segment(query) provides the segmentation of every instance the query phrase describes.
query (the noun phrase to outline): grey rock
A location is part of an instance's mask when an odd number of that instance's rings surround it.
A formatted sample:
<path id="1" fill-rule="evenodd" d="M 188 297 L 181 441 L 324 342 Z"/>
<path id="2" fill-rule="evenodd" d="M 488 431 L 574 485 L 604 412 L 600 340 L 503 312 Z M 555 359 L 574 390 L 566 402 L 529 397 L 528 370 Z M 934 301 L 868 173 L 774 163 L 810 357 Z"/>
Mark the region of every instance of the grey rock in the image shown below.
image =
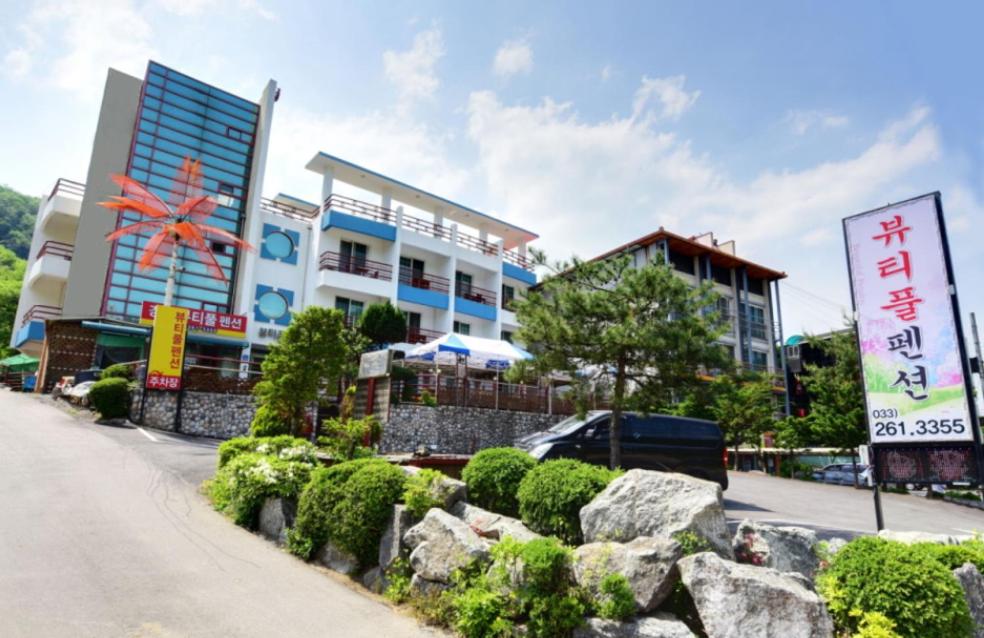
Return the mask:
<path id="1" fill-rule="evenodd" d="M 388 583 L 383 571 L 380 567 L 374 567 L 366 572 L 362 577 L 362 582 L 363 586 L 374 593 L 379 594 L 383 593 L 388 585 Z"/>
<path id="2" fill-rule="evenodd" d="M 640 536 L 672 537 L 675 533 L 689 530 L 706 539 L 714 551 L 727 558 L 733 558 L 731 539 L 726 523 L 720 484 L 680 474 L 633 469 L 614 481 L 579 512 L 581 525 L 586 542 L 607 541 L 626 542 Z"/>
<path id="3" fill-rule="evenodd" d="M 576 582 L 597 596 L 601 580 L 610 573 L 618 573 L 625 576 L 633 593 L 637 607 L 642 612 L 648 612 L 659 606 L 671 592 L 679 577 L 676 564 L 683 554 L 682 549 L 678 543 L 667 538 L 639 537 L 625 544 L 610 542 L 590 543 L 576 548 L 574 554 L 574 574 Z"/>
<path id="4" fill-rule="evenodd" d="M 967 563 L 952 572 L 962 587 L 975 628 L 974 638 L 984 638 L 984 577 L 973 563 Z"/>
<path id="5" fill-rule="evenodd" d="M 328 568 L 343 574 L 351 576 L 357 572 L 359 567 L 358 561 L 355 557 L 334 545 L 334 544 L 328 541 L 318 552 L 316 559 L 319 563 Z"/>
<path id="6" fill-rule="evenodd" d="M 809 579 L 813 578 L 819 566 L 817 551 L 818 540 L 815 531 L 799 527 L 780 527 L 756 522 L 746 519 L 739 524 L 733 540 L 733 547 L 737 561 L 773 568 L 781 572 L 797 572 Z"/>
<path id="7" fill-rule="evenodd" d="M 381 539 L 378 557 L 378 565 L 384 570 L 389 569 L 398 558 L 406 558 L 408 554 L 407 548 L 403 543 L 403 536 L 414 523 L 413 517 L 402 504 L 395 504 L 393 508 L 390 519 Z"/>
<path id="8" fill-rule="evenodd" d="M 826 554 L 831 557 L 835 555 L 843 549 L 847 545 L 849 541 L 846 539 L 838 537 L 834 537 L 826 541 L 825 548 Z"/>
<path id="9" fill-rule="evenodd" d="M 573 634 L 573 638 L 696 638 L 695 634 L 683 623 L 670 614 L 660 613 L 651 616 L 638 618 L 632 621 L 624 622 L 594 618 L 587 619 L 585 625 L 575 630 Z"/>
<path id="10" fill-rule="evenodd" d="M 914 531 L 896 531 L 887 529 L 879 531 L 878 536 L 886 540 L 900 542 L 905 544 L 924 543 L 933 543 L 947 545 L 958 545 L 974 538 L 969 535 L 952 535 Z"/>
<path id="11" fill-rule="evenodd" d="M 426 579 L 415 573 L 411 578 L 410 587 L 411 595 L 422 596 L 438 595 L 450 588 L 450 584 Z"/>
<path id="12" fill-rule="evenodd" d="M 740 564 L 724 560 L 709 551 L 681 559 L 678 564 L 682 581 L 693 599 L 708 638 L 832 638 L 833 626 L 822 599 L 802 584 L 801 577 L 791 577 L 769 568 Z"/>
<path id="13" fill-rule="evenodd" d="M 404 541 L 412 550 L 410 557 L 410 564 L 415 573 L 428 580 L 449 583 L 452 575 L 457 570 L 463 568 L 475 561 L 486 561 L 489 557 L 489 543 L 480 537 L 463 521 L 440 509 L 432 508 L 420 523 L 408 530 L 404 537 Z"/>
<path id="14" fill-rule="evenodd" d="M 448 511 L 454 516 L 460 519 L 472 528 L 481 537 L 498 541 L 507 536 L 511 537 L 521 542 L 527 542 L 542 536 L 532 531 L 517 519 L 488 511 L 461 501 L 452 506 Z"/>
<path id="15" fill-rule="evenodd" d="M 291 500 L 278 497 L 270 497 L 265 500 L 260 510 L 258 528 L 263 536 L 282 545 L 286 542 L 287 529 L 292 526 L 296 512 L 296 504 Z"/>
<path id="16" fill-rule="evenodd" d="M 466 501 L 467 497 L 467 486 L 464 482 L 445 476 L 431 485 L 430 496 L 443 503 L 443 509 L 448 510 L 457 503 Z"/>

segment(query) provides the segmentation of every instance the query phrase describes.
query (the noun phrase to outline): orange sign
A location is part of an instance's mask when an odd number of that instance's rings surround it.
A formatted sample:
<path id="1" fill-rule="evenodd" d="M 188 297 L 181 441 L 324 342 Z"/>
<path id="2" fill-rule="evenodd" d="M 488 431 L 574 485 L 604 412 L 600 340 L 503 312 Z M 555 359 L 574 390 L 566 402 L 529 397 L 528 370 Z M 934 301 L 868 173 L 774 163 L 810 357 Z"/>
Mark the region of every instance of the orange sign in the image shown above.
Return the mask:
<path id="1" fill-rule="evenodd" d="M 147 367 L 146 385 L 147 389 L 170 390 L 180 390 L 184 351 L 189 319 L 189 309 L 171 306 L 157 306 L 154 315 L 150 350 Z"/>

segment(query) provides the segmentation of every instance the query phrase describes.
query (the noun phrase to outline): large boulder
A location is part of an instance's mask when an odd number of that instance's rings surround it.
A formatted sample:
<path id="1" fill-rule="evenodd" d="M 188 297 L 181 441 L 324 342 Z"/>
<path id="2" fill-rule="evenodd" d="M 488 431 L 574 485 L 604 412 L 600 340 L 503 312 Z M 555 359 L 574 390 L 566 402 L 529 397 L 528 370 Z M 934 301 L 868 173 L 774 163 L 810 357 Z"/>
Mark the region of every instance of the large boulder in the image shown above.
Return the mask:
<path id="1" fill-rule="evenodd" d="M 679 560 L 678 565 L 683 583 L 693 599 L 708 638 L 832 638 L 833 626 L 822 599 L 802 582 L 802 576 L 783 574 L 773 569 L 740 564 L 724 560 L 710 552 L 704 552 Z"/>
<path id="2" fill-rule="evenodd" d="M 971 563 L 967 563 L 952 572 L 961 585 L 973 620 L 975 624 L 975 631 L 974 638 L 984 638 L 984 577 L 975 565 Z"/>
<path id="3" fill-rule="evenodd" d="M 817 550 L 818 540 L 815 531 L 799 527 L 780 527 L 756 522 L 746 519 L 739 524 L 733 540 L 733 547 L 737 561 L 772 568 L 782 572 L 796 572 L 812 580 L 819 565 Z"/>
<path id="4" fill-rule="evenodd" d="M 481 537 L 497 541 L 509 536 L 521 542 L 527 542 L 542 536 L 532 531 L 517 519 L 485 510 L 462 501 L 457 503 L 449 509 L 450 513 L 467 524 Z"/>
<path id="5" fill-rule="evenodd" d="M 431 508 L 420 523 L 408 530 L 404 537 L 404 541 L 412 550 L 410 556 L 410 564 L 414 572 L 426 580 L 449 583 L 454 572 L 476 561 L 486 561 L 489 557 L 489 542 L 479 536 L 463 521 L 440 509 Z"/>
<path id="6" fill-rule="evenodd" d="M 714 551 L 727 558 L 733 558 L 731 539 L 725 520 L 721 487 L 716 483 L 680 474 L 640 470 L 631 470 L 612 482 L 586 506 L 581 509 L 580 520 L 586 542 L 607 541 L 626 542 L 640 536 L 654 536 L 671 537 L 677 532 L 692 531 L 706 540 Z"/>
<path id="7" fill-rule="evenodd" d="M 260 532 L 263 536 L 280 544 L 285 544 L 287 529 L 292 526 L 296 513 L 296 504 L 293 500 L 277 497 L 268 497 L 264 502 L 260 510 L 258 526 Z"/>
<path id="8" fill-rule="evenodd" d="M 597 595 L 601 581 L 610 573 L 618 573 L 625 576 L 633 593 L 638 610 L 644 613 L 657 608 L 671 592 L 679 577 L 676 564 L 683 554 L 681 546 L 676 542 L 667 538 L 639 537 L 625 544 L 610 542 L 589 543 L 576 548 L 574 555 L 574 573 L 577 583 Z"/>
<path id="9" fill-rule="evenodd" d="M 429 491 L 429 495 L 442 502 L 442 509 L 448 510 L 455 503 L 467 500 L 467 485 L 462 481 L 442 475 L 441 479 L 434 483 Z M 422 468 L 415 466 L 405 465 L 399 467 L 409 478 L 415 476 L 421 472 Z"/>
<path id="10" fill-rule="evenodd" d="M 449 589 L 450 585 L 446 583 L 437 581 L 430 580 L 423 578 L 418 574 L 414 574 L 411 578 L 410 587 L 410 593 L 414 596 L 430 597 L 439 595 Z"/>
<path id="11" fill-rule="evenodd" d="M 933 543 L 945 545 L 958 545 L 974 538 L 969 535 L 953 535 L 915 531 L 898 531 L 885 529 L 878 532 L 878 536 L 886 540 L 904 543 L 904 544 L 927 543 Z"/>
<path id="12" fill-rule="evenodd" d="M 378 556 L 378 564 L 384 571 L 390 568 L 397 559 L 406 557 L 408 553 L 406 547 L 403 543 L 403 537 L 414 524 L 414 518 L 402 503 L 393 506 L 390 518 L 381 539 Z"/>
<path id="13" fill-rule="evenodd" d="M 319 550 L 316 556 L 316 561 L 328 568 L 340 573 L 351 576 L 357 572 L 359 568 L 359 563 L 356 557 L 341 549 L 329 541 Z"/>
<path id="14" fill-rule="evenodd" d="M 587 618 L 585 625 L 575 630 L 573 634 L 573 638 L 697 638 L 685 624 L 669 614 L 659 613 L 649 617 L 641 617 L 632 621 L 622 622 L 597 618 Z"/>

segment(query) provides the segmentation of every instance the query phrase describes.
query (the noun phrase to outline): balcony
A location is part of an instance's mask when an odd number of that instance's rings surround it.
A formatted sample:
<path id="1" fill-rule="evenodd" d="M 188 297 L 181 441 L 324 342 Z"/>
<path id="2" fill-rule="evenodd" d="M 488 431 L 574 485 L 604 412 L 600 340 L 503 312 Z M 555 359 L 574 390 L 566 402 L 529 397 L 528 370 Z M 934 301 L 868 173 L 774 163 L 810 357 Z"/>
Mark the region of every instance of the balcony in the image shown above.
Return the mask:
<path id="1" fill-rule="evenodd" d="M 447 309 L 449 305 L 449 297 L 450 283 L 448 279 L 436 275 L 418 272 L 406 267 L 401 267 L 399 273 L 398 299 L 408 302 L 441 309 Z"/>
<path id="2" fill-rule="evenodd" d="M 71 244 L 49 240 L 44 243 L 39 250 L 26 278 L 27 286 L 49 283 L 62 283 L 68 280 L 69 270 L 74 248 Z"/>
<path id="3" fill-rule="evenodd" d="M 406 341 L 411 344 L 421 344 L 430 342 L 443 336 L 443 333 L 438 331 L 428 330 L 415 327 L 408 327 Z"/>
<path id="4" fill-rule="evenodd" d="M 329 287 L 358 292 L 388 299 L 392 293 L 392 266 L 386 263 L 363 259 L 330 251 L 321 254 L 319 261 L 319 285 Z"/>
<path id="5" fill-rule="evenodd" d="M 267 198 L 262 198 L 260 206 L 263 211 L 268 213 L 282 216 L 301 221 L 308 222 L 318 214 L 317 205 L 310 209 L 305 209 Z"/>
<path id="6" fill-rule="evenodd" d="M 63 178 L 59 178 L 46 200 L 44 205 L 39 213 L 42 219 L 41 228 L 49 232 L 68 231 L 74 229 L 79 217 L 82 199 L 85 191 L 85 184 Z"/>
<path id="7" fill-rule="evenodd" d="M 767 334 L 767 326 L 764 322 L 752 321 L 750 325 L 750 331 L 752 338 L 762 340 L 764 341 L 768 339 Z M 746 334 L 746 330 L 748 326 L 748 322 L 742 317 L 740 317 L 739 328 L 742 335 Z"/>
<path id="8" fill-rule="evenodd" d="M 48 319 L 59 318 L 62 313 L 62 307 L 48 305 L 36 304 L 28 309 L 22 317 L 21 324 L 23 326 L 33 321 L 43 322 Z"/>
<path id="9" fill-rule="evenodd" d="M 496 292 L 469 284 L 464 284 L 456 283 L 455 294 L 457 299 L 455 303 L 455 311 L 461 313 L 488 320 L 495 321 L 496 316 L 497 298 Z"/>

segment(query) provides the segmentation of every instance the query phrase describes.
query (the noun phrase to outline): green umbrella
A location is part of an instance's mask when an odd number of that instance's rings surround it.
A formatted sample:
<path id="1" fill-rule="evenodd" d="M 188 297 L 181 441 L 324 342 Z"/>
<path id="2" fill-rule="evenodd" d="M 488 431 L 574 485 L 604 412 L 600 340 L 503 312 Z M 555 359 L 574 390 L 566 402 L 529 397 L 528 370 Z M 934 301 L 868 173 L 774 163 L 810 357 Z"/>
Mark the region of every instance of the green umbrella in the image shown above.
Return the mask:
<path id="1" fill-rule="evenodd" d="M 21 353 L 0 360 L 0 368 L 5 368 L 9 371 L 16 372 L 29 371 L 34 371 L 38 369 L 39 359 Z"/>

